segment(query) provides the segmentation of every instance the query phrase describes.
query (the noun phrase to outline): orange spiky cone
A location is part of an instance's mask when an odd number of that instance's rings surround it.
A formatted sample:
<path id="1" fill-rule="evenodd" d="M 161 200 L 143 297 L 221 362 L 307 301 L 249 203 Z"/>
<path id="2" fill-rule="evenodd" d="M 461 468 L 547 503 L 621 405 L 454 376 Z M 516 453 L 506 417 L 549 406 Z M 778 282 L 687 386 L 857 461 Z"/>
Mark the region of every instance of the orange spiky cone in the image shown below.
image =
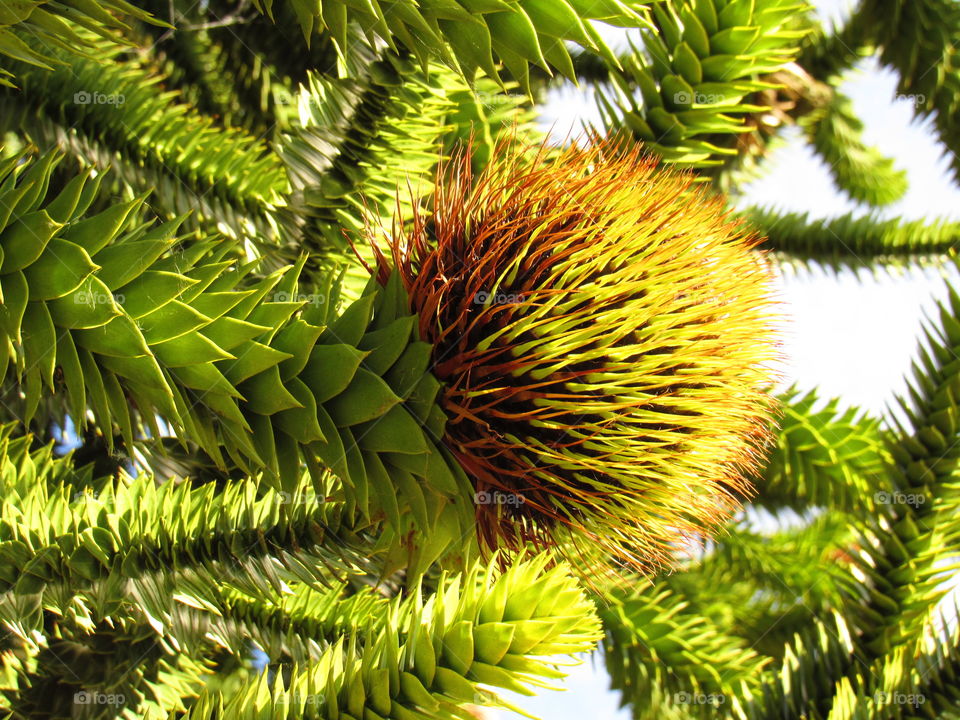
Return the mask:
<path id="1" fill-rule="evenodd" d="M 722 200 L 693 185 L 690 177 L 657 167 L 654 160 L 599 140 L 589 149 L 570 148 L 549 159 L 545 149 L 532 153 L 501 145 L 490 165 L 475 179 L 465 152 L 440 169 L 431 217 L 416 210 L 406 231 L 395 223 L 390 261 L 377 251 L 381 281 L 396 267 L 419 317 L 421 336 L 434 344 L 434 372 L 445 384 L 442 401 L 449 418 L 444 440 L 475 484 L 480 538 L 489 547 L 581 543 L 622 563 L 645 568 L 671 560 L 677 543 L 696 538 L 723 522 L 752 488 L 747 477 L 758 468 L 758 451 L 768 432 L 773 405 L 767 393 L 777 352 L 772 332 L 769 272 L 751 234 L 725 216 Z"/>

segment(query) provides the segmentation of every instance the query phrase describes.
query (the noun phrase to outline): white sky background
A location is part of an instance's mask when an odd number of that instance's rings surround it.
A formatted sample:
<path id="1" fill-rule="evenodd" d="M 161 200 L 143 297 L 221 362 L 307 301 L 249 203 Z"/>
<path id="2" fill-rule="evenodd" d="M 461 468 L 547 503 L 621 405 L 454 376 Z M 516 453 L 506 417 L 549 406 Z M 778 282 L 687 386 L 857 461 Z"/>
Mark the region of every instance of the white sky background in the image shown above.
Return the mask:
<path id="1" fill-rule="evenodd" d="M 786 269 L 778 284 L 787 318 L 784 330 L 785 380 L 804 389 L 819 387 L 821 397 L 839 397 L 843 406 L 856 405 L 880 416 L 906 388 L 905 380 L 916 351 L 924 317 L 935 317 L 935 301 L 946 296 L 941 271 L 935 269 L 838 275 L 828 272 Z M 936 139 L 930 122 L 914 122 L 910 101 L 896 100 L 895 77 L 870 58 L 848 77 L 844 87 L 866 127 L 865 142 L 878 147 L 908 173 L 910 188 L 904 199 L 882 211 L 879 216 L 929 220 L 942 217 L 960 221 L 960 190 L 951 182 L 945 150 Z M 797 132 L 787 132 L 788 141 L 766 161 L 764 176 L 747 187 L 744 202 L 785 210 L 809 212 L 812 218 L 838 216 L 850 211 L 864 215 L 868 210 L 849 200 L 834 186 L 825 166 L 805 145 Z M 519 707 L 545 720 L 630 720 L 629 712 L 618 709 L 619 695 L 611 691 L 601 658 L 597 655 L 571 671 L 563 692 L 541 691 L 532 699 L 506 693 Z M 591 96 L 570 86 L 554 90 L 541 116 L 542 125 L 562 139 L 571 131 L 575 136 L 583 120 L 600 123 Z M 851 3 L 844 0 L 813 0 L 813 4 L 828 22 L 847 16 Z M 503 712 L 489 716 L 498 720 L 521 718 L 517 714 Z M 956 270 L 949 270 L 948 277 L 958 279 Z"/>

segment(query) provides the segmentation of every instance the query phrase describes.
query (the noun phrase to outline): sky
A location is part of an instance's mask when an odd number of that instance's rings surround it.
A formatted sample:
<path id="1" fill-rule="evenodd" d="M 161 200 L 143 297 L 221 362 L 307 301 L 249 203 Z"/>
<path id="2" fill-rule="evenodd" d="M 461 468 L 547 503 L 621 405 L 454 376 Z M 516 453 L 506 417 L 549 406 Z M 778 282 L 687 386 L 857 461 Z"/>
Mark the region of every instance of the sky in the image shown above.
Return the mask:
<path id="1" fill-rule="evenodd" d="M 784 382 L 805 389 L 819 388 L 820 397 L 839 397 L 841 406 L 858 406 L 879 417 L 888 414 L 906 388 L 906 378 L 917 350 L 925 318 L 936 318 L 936 301 L 945 297 L 944 276 L 960 282 L 956 270 L 935 269 L 852 274 L 788 268 L 781 272 L 777 285 L 783 313 Z M 915 122 L 910 101 L 896 99 L 895 77 L 869 58 L 850 74 L 843 85 L 865 127 L 865 141 L 877 146 L 908 174 L 910 188 L 903 199 L 879 212 L 880 216 L 930 220 L 941 217 L 960 221 L 960 190 L 950 181 L 946 149 L 936 141 L 930 122 Z M 833 185 L 826 167 L 805 145 L 797 132 L 787 132 L 788 141 L 765 162 L 766 173 L 746 187 L 744 202 L 789 211 L 807 211 L 812 218 L 833 217 L 850 212 L 865 214 L 867 209 L 849 200 Z M 545 720 L 629 720 L 629 712 L 618 708 L 619 695 L 611 690 L 599 655 L 574 668 L 560 691 L 541 690 L 535 698 L 525 698 L 505 693 L 520 708 Z M 541 116 L 541 126 L 561 138 L 577 132 L 583 120 L 598 122 L 599 117 L 589 95 L 570 86 L 554 90 Z M 827 23 L 846 16 L 852 4 L 843 0 L 813 0 L 813 4 Z M 522 716 L 502 711 L 490 713 L 491 720 L 513 720 Z"/>

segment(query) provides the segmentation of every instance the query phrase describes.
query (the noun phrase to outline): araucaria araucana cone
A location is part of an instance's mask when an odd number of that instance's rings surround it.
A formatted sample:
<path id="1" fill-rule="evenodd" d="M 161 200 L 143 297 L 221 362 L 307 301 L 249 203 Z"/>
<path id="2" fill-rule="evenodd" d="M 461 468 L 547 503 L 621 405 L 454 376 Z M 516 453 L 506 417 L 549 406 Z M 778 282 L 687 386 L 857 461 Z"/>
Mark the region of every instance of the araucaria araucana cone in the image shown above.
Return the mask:
<path id="1" fill-rule="evenodd" d="M 721 199 L 694 185 L 690 176 L 662 168 L 638 150 L 623 152 L 601 140 L 588 149 L 538 150 L 502 146 L 479 176 L 471 174 L 469 153 L 461 153 L 439 170 L 432 212 L 418 208 L 407 222 L 395 222 L 390 259 L 379 254 L 381 280 L 398 267 L 420 322 L 421 336 L 434 344 L 434 372 L 445 384 L 442 401 L 449 418 L 444 440 L 475 484 L 480 539 L 488 546 L 516 547 L 528 541 L 607 553 L 618 562 L 642 568 L 669 562 L 676 545 L 701 536 L 726 520 L 746 493 L 774 412 L 769 394 L 777 355 L 768 267 L 755 246 L 758 238 L 728 218 Z"/>

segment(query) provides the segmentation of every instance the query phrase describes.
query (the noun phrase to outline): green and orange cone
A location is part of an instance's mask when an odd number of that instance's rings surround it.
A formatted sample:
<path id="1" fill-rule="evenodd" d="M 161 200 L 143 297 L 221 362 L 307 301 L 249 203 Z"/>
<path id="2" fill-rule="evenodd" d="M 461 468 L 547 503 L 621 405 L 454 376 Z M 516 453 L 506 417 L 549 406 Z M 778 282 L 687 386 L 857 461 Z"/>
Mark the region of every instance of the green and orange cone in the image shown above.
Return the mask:
<path id="1" fill-rule="evenodd" d="M 553 153 L 501 146 L 479 176 L 472 175 L 468 151 L 441 167 L 431 213 L 419 209 L 394 227 L 389 258 L 377 250 L 381 281 L 397 269 L 419 318 L 421 337 L 434 345 L 433 372 L 444 384 L 442 403 L 449 418 L 443 440 L 475 484 L 480 539 L 487 547 L 562 546 L 568 552 L 601 553 L 621 564 L 643 568 L 669 563 L 680 543 L 701 538 L 724 522 L 752 490 L 749 478 L 757 469 L 774 412 L 769 390 L 777 357 L 769 269 L 755 246 L 758 238 L 726 216 L 722 199 L 693 184 L 692 177 L 662 168 L 638 151 L 622 152 L 609 142 L 597 141 L 589 150 L 573 147 Z"/>

